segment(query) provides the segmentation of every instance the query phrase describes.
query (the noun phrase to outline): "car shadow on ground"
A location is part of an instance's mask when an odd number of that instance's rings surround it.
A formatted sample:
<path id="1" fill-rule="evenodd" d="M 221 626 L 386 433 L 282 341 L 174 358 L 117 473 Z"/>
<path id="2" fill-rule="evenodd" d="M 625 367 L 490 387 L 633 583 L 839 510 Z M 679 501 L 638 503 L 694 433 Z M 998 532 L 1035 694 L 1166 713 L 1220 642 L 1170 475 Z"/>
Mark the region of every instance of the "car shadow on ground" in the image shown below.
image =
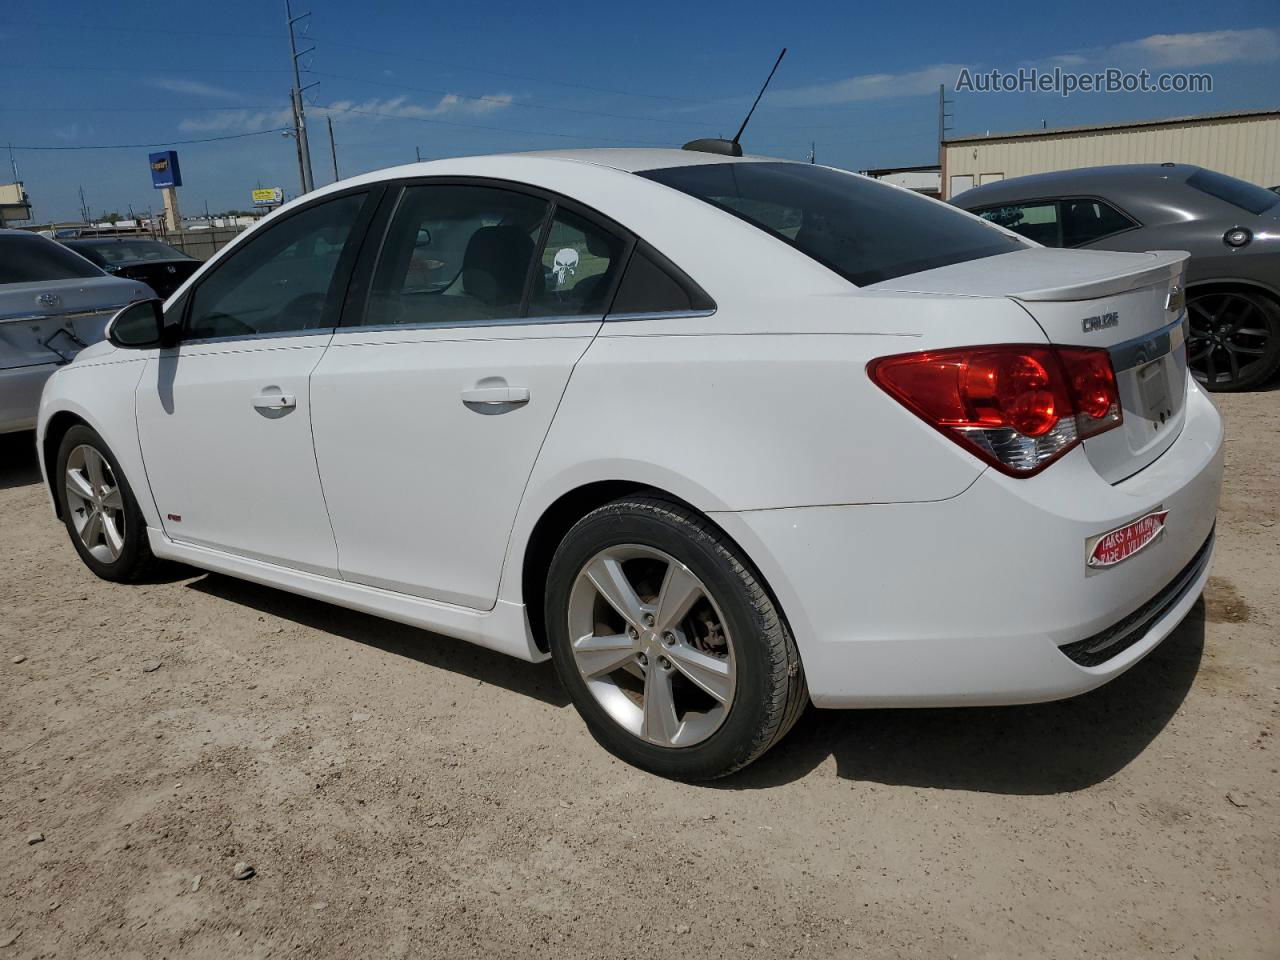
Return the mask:
<path id="1" fill-rule="evenodd" d="M 801 779 L 829 757 L 834 757 L 838 777 L 876 783 L 1002 794 L 1044 795 L 1085 789 L 1114 775 L 1146 749 L 1178 710 L 1198 673 L 1204 645 L 1204 600 L 1198 602 L 1185 621 L 1151 654 L 1117 679 L 1085 695 L 1051 703 L 1012 707 L 843 711 L 810 709 L 784 741 L 745 771 L 710 785 L 724 789 L 762 789 Z"/>
<path id="2" fill-rule="evenodd" d="M 226 576 L 209 573 L 187 584 L 190 589 L 390 653 L 429 666 L 463 675 L 557 707 L 570 705 L 550 662 L 530 663 L 465 642 L 323 602 Z"/>
<path id="3" fill-rule="evenodd" d="M 33 431 L 23 431 L 18 433 L 0 434 L 0 489 L 8 489 L 38 483 L 41 479 L 35 444 L 35 436 Z"/>

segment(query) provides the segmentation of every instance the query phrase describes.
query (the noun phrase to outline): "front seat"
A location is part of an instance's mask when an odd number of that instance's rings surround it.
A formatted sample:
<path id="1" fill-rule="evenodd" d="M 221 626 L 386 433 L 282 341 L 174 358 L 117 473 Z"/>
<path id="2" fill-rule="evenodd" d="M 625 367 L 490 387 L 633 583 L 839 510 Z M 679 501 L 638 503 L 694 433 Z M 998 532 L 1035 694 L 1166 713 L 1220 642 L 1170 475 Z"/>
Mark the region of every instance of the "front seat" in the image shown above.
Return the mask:
<path id="1" fill-rule="evenodd" d="M 528 269 L 534 253 L 534 242 L 524 230 L 514 225 L 498 225 L 479 228 L 472 236 L 464 254 L 462 270 L 462 290 L 487 306 L 492 317 L 514 316 L 519 310 Z M 545 281 L 536 270 L 534 296 L 539 292 L 535 285 Z"/>

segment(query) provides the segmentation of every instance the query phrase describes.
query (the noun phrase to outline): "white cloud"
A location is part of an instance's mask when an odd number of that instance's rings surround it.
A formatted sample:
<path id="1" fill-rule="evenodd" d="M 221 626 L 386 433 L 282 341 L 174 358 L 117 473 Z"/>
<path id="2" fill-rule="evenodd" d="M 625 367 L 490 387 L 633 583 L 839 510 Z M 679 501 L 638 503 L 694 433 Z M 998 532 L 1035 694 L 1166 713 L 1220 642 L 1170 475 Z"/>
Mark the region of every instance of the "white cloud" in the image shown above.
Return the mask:
<path id="1" fill-rule="evenodd" d="M 1166 69 L 1240 62 L 1265 62 L 1280 59 L 1280 33 L 1272 29 L 1260 28 L 1245 30 L 1229 30 L 1175 34 L 1158 34 L 1108 48 L 1102 56 L 1094 59 L 1105 59 L 1121 67 L 1136 62 Z"/>
<path id="2" fill-rule="evenodd" d="M 146 81 L 149 85 L 171 92 L 215 99 L 228 99 L 237 100 L 241 99 L 241 95 L 233 91 L 210 84 L 184 78 L 162 77 L 153 77 Z"/>
<path id="3" fill-rule="evenodd" d="M 447 93 L 434 104 L 424 105 L 411 102 L 406 95 L 385 99 L 375 98 L 363 101 L 342 100 L 326 105 L 307 106 L 307 117 L 335 116 L 350 120 L 366 120 L 374 122 L 385 119 L 406 118 L 431 118 L 446 115 L 483 115 L 504 109 L 514 102 L 514 95 L 496 94 L 480 98 L 470 98 Z M 180 130 L 196 132 L 249 132 L 287 126 L 292 123 L 292 109 L 284 108 L 277 111 L 245 110 L 218 111 L 206 116 L 188 118 L 181 121 Z"/>
<path id="4" fill-rule="evenodd" d="M 939 84 L 953 84 L 964 64 L 934 64 L 915 71 L 893 74 L 888 73 L 859 75 L 831 83 L 779 90 L 767 96 L 771 106 L 818 106 L 923 94 L 936 92 Z"/>
<path id="5" fill-rule="evenodd" d="M 1083 71 L 1109 66 L 1135 70 L 1144 66 L 1164 70 L 1238 62 L 1266 62 L 1280 59 L 1280 32 L 1265 28 L 1173 34 L 1158 34 L 1105 47 L 1068 52 L 1023 63 L 1027 66 Z M 961 69 L 984 69 L 972 64 L 952 64 L 942 63 L 903 73 L 862 74 L 825 84 L 778 90 L 767 95 L 770 106 L 819 106 L 936 93 L 939 84 L 953 85 Z"/>

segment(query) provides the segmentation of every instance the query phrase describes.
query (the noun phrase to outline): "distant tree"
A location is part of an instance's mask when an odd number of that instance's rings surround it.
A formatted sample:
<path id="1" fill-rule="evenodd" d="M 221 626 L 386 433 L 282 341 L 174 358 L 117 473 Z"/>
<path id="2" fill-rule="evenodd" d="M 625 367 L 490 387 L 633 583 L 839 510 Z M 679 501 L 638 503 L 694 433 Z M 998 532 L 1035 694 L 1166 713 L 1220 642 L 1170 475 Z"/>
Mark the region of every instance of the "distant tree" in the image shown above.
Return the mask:
<path id="1" fill-rule="evenodd" d="M 100 218 L 100 221 L 107 222 L 113 226 L 122 219 L 121 215 L 117 212 L 113 212 L 108 213 L 104 212 Z"/>

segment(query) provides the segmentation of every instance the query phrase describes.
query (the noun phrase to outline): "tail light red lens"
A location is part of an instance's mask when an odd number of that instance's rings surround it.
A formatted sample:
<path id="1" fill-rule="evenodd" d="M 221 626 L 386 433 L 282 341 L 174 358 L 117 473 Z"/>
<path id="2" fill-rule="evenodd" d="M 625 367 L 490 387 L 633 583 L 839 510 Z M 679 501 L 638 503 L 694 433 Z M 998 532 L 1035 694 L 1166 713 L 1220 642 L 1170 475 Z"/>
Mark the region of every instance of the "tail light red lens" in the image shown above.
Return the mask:
<path id="1" fill-rule="evenodd" d="M 868 364 L 869 375 L 880 387 L 942 433 L 998 469 L 1015 476 L 1029 476 L 1048 466 L 1084 439 L 1122 423 L 1119 395 L 1108 352 L 1102 349 L 1037 345 L 995 345 L 922 352 L 879 358 Z"/>

